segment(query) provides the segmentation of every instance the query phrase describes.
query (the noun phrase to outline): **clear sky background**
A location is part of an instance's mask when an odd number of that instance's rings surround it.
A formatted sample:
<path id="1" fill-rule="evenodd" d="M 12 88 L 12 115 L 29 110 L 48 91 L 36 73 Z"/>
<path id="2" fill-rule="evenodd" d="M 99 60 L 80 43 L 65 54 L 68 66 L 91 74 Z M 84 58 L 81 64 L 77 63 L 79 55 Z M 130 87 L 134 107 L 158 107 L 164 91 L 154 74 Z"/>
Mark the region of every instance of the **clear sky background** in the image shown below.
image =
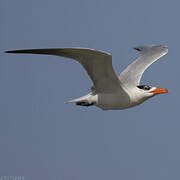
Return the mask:
<path id="1" fill-rule="evenodd" d="M 180 60 L 179 56 L 180 48 L 180 1 L 148 0 L 120 0 L 114 1 L 100 0 L 0 0 L 0 7 L 0 176 L 24 176 L 25 180 L 48 180 L 52 179 L 63 180 L 171 180 L 180 180 L 180 111 L 179 94 L 180 90 L 179 75 Z M 95 107 L 81 107 L 70 104 L 64 104 L 64 101 L 78 97 L 88 93 L 92 83 L 88 76 L 81 66 L 76 62 L 59 57 L 34 55 L 18 55 L 2 53 L 6 50 L 26 48 L 75 47 L 84 47 L 107 51 L 113 54 L 113 65 L 118 75 L 130 62 L 132 62 L 139 54 L 131 48 L 141 45 L 160 45 L 168 45 L 169 53 L 149 68 L 143 76 L 142 83 L 169 89 L 170 93 L 157 96 L 136 107 L 127 110 L 111 111 L 103 111 Z"/>

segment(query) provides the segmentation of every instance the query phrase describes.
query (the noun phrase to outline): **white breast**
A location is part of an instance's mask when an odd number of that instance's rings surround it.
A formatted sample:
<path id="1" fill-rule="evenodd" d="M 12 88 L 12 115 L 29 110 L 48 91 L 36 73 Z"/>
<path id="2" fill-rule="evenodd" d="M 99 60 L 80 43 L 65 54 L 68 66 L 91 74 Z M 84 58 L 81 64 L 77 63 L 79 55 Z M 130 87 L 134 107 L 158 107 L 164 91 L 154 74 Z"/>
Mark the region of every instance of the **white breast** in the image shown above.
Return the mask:
<path id="1" fill-rule="evenodd" d="M 115 93 L 117 94 L 99 94 L 98 93 L 97 98 L 98 96 L 96 106 L 97 106 L 104 110 L 113 109 L 125 109 L 129 107 L 130 105 L 130 100 L 128 96 L 122 96 L 122 94 Z"/>

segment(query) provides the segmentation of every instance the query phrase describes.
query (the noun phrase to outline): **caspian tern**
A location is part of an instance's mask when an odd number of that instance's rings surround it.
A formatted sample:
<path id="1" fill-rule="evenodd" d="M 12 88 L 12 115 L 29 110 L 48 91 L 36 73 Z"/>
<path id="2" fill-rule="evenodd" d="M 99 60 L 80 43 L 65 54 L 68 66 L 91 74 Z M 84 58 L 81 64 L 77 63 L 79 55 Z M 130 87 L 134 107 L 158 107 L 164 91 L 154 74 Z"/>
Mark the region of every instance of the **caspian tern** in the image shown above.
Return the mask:
<path id="1" fill-rule="evenodd" d="M 160 45 L 158 46 L 141 46 L 134 48 L 136 50 L 140 52 L 140 56 L 121 73 L 119 77 L 116 74 L 112 66 L 112 55 L 106 52 L 85 48 L 64 48 L 42 49 L 34 49 L 14 50 L 6 51 L 6 53 L 38 54 L 42 54 L 60 56 L 73 59 L 77 61 L 84 67 L 94 84 L 92 88 L 90 93 L 86 95 L 76 99 L 68 101 L 66 102 L 76 103 L 76 105 L 85 106 L 89 106 L 94 105 L 104 110 L 120 109 L 124 109 L 132 107 L 140 104 L 146 100 L 158 94 L 167 93 L 168 89 L 160 88 L 147 85 L 139 85 L 143 73 L 150 65 L 161 57 L 168 53 L 168 47 Z"/>

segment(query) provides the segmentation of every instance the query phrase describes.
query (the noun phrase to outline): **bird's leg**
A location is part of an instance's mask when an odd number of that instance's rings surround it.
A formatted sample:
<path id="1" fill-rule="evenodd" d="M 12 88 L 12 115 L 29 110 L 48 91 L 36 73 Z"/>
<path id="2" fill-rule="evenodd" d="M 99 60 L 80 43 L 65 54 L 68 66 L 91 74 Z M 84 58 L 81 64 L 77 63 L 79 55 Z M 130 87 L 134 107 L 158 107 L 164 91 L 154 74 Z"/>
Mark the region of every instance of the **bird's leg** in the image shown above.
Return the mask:
<path id="1" fill-rule="evenodd" d="M 88 106 L 86 107 L 94 105 L 94 103 L 90 103 L 83 101 L 79 102 L 76 102 L 76 105 L 81 106 Z"/>

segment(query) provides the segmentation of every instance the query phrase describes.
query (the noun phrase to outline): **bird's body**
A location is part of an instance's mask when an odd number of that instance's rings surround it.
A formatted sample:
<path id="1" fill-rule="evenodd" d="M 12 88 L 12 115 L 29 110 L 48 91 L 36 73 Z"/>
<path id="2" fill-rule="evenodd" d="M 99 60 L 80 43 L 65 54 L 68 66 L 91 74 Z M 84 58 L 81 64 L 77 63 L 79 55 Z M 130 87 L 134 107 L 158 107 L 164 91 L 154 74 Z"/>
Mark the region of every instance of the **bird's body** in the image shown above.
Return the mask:
<path id="1" fill-rule="evenodd" d="M 92 80 L 94 85 L 93 86 L 90 93 L 82 97 L 67 102 L 77 103 L 75 105 L 88 106 L 94 105 L 104 110 L 115 109 L 126 109 L 140 104 L 151 97 L 155 95 L 164 93 L 168 92 L 166 89 L 154 87 L 146 85 L 139 85 L 143 72 L 154 62 L 169 52 L 167 46 L 143 46 L 134 48 L 140 52 L 140 57 L 131 64 L 121 73 L 119 78 L 115 73 L 112 66 L 112 56 L 108 53 L 101 51 L 94 50 L 85 48 L 66 48 L 44 49 L 36 49 L 18 50 L 6 51 L 7 53 L 38 54 L 43 54 L 60 56 L 73 59 L 79 62 L 85 69 Z"/>

